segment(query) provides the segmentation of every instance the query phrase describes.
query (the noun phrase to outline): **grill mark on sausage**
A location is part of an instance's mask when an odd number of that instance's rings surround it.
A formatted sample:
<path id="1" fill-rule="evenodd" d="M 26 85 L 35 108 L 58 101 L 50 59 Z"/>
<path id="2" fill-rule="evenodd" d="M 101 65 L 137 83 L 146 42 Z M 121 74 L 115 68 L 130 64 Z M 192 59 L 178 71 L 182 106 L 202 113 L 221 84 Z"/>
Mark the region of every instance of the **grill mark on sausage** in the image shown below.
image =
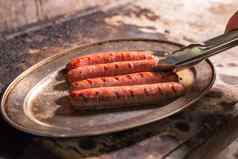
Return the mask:
<path id="1" fill-rule="evenodd" d="M 131 63 L 128 63 L 128 68 L 132 69 L 132 67 L 133 67 Z"/>
<path id="2" fill-rule="evenodd" d="M 157 90 L 158 92 L 159 93 L 163 96 L 164 95 L 160 87 L 156 88 L 159 90 Z"/>
<path id="3" fill-rule="evenodd" d="M 176 94 L 177 92 L 176 88 L 172 85 L 171 87 L 173 92 Z"/>
<path id="4" fill-rule="evenodd" d="M 105 82 L 106 82 L 106 79 L 105 78 L 101 78 L 102 81 Z"/>
<path id="5" fill-rule="evenodd" d="M 115 68 L 118 69 L 119 68 L 118 64 L 115 64 Z"/>
<path id="6" fill-rule="evenodd" d="M 89 79 L 85 80 L 91 85 L 94 83 Z"/>
<path id="7" fill-rule="evenodd" d="M 114 94 L 115 94 L 117 99 L 119 99 L 120 98 L 120 94 L 118 92 L 114 92 Z"/>
<path id="8" fill-rule="evenodd" d="M 144 78 L 144 74 L 143 73 L 139 73 L 140 77 L 143 78 Z"/>
<path id="9" fill-rule="evenodd" d="M 133 97 L 134 97 L 134 92 L 131 90 L 129 90 L 130 96 Z"/>
<path id="10" fill-rule="evenodd" d="M 104 69 L 106 72 L 108 69 L 108 68 L 105 64 Z"/>
<path id="11" fill-rule="evenodd" d="M 76 87 L 80 85 L 80 83 L 76 82 L 75 82 L 71 84 L 73 85 L 71 86 Z"/>
<path id="12" fill-rule="evenodd" d="M 144 88 L 144 91 L 145 95 L 149 96 L 150 94 L 147 88 Z"/>
<path id="13" fill-rule="evenodd" d="M 97 90 L 95 93 L 96 96 L 100 94 L 99 93 Z"/>
<path id="14" fill-rule="evenodd" d="M 126 75 L 127 78 L 131 80 L 132 79 L 131 75 L 127 74 L 129 75 Z"/>

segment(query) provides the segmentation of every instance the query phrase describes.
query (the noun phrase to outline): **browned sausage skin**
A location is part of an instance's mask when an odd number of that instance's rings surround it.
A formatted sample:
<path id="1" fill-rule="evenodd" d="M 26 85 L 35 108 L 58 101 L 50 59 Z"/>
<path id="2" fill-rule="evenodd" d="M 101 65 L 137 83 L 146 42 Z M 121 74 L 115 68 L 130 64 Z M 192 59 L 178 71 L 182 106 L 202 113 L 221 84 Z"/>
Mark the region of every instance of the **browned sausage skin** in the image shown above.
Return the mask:
<path id="1" fill-rule="evenodd" d="M 100 64 L 116 62 L 123 61 L 133 61 L 137 60 L 152 59 L 156 57 L 151 54 L 151 53 L 143 51 L 122 51 L 118 52 L 105 52 L 93 54 L 88 55 L 79 57 L 72 60 L 69 63 L 66 67 L 68 71 L 75 68 L 88 65 Z"/>
<path id="2" fill-rule="evenodd" d="M 73 82 L 71 85 L 71 90 L 77 90 L 90 88 L 103 87 L 119 86 L 132 85 L 149 84 L 161 82 L 177 82 L 178 80 L 178 75 L 177 77 L 176 73 L 170 72 L 166 73 L 150 72 L 137 72 L 139 73 L 135 73 L 123 75 L 114 76 L 104 77 L 93 78 L 79 81 Z"/>
<path id="3" fill-rule="evenodd" d="M 149 60 L 146 60 L 130 61 L 116 62 L 104 64 L 100 64 L 85 66 L 80 67 L 70 70 L 67 74 L 67 78 L 69 82 L 72 82 L 85 79 L 99 77 L 112 76 L 140 72 L 152 71 L 155 66 L 157 65 L 158 61 L 157 59 L 153 59 Z"/>
<path id="4" fill-rule="evenodd" d="M 111 108 L 126 107 L 138 105 L 144 105 L 157 104 L 162 101 L 170 99 L 181 95 L 184 93 L 184 89 L 183 85 L 175 82 L 167 82 L 165 83 L 161 83 L 141 85 L 126 86 L 104 87 L 87 89 L 71 91 L 70 96 L 71 102 L 75 109 L 85 110 L 89 109 L 98 109 Z"/>

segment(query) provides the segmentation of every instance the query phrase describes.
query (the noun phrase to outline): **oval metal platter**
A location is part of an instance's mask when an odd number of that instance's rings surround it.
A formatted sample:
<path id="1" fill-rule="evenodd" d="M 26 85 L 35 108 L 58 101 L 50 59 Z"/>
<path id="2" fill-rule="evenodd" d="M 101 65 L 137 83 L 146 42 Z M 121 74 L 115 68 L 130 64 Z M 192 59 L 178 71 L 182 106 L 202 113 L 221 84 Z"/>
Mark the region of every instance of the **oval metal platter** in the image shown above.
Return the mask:
<path id="1" fill-rule="evenodd" d="M 214 69 L 211 63 L 207 60 L 202 62 L 191 68 L 180 71 L 178 73 L 181 82 L 189 88 L 185 95 L 174 100 L 165 105 L 143 109 L 105 111 L 85 113 L 73 112 L 67 99 L 67 85 L 61 71 L 70 60 L 75 57 L 93 53 L 105 51 L 138 50 L 157 50 L 157 55 L 162 56 L 183 46 L 181 45 L 166 41 L 147 39 L 122 39 L 120 40 L 113 40 L 96 43 L 70 50 L 66 52 L 46 59 L 25 71 L 12 82 L 4 93 L 1 104 L 1 110 L 4 117 L 11 125 L 20 130 L 37 135 L 53 137 L 74 137 L 90 135 L 94 135 L 124 130 L 152 122 L 160 120 L 184 109 L 199 99 L 213 84 L 215 77 Z"/>

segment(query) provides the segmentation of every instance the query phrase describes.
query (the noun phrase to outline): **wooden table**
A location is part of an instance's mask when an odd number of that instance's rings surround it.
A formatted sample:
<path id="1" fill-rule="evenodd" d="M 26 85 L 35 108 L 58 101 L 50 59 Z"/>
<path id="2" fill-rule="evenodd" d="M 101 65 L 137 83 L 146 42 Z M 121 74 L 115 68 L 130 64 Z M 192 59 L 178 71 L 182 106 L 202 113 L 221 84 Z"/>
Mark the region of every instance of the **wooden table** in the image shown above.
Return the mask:
<path id="1" fill-rule="evenodd" d="M 134 159 L 186 159 L 211 158 L 215 156 L 237 137 L 238 133 L 238 129 L 237 125 L 238 119 L 238 58 L 237 49 L 233 49 L 224 54 L 218 55 L 211 59 L 213 62 L 217 71 L 217 80 L 213 88 L 200 100 L 194 104 L 191 108 L 170 117 L 164 120 L 122 132 L 98 136 L 69 139 L 55 139 L 43 138 L 24 134 L 11 128 L 3 122 L 3 126 L 0 139 L 1 139 L 3 147 L 0 151 L 3 157 L 10 158 L 16 157 L 21 158 L 51 158 L 56 157 L 67 159 L 77 159 L 81 158 L 90 159 L 123 159 L 127 158 Z M 218 1 L 194 2 L 189 1 L 179 2 L 172 0 L 169 5 L 166 0 L 152 1 L 140 0 L 129 4 L 108 10 L 107 7 L 98 9 L 95 13 L 74 19 L 62 24 L 55 24 L 49 27 L 34 32 L 28 33 L 7 41 L 0 42 L 0 88 L 2 93 L 7 85 L 18 75 L 32 65 L 45 58 L 63 51 L 68 48 L 82 45 L 88 43 L 108 39 L 137 37 L 152 38 L 175 41 L 185 44 L 204 40 L 217 34 L 222 33 L 225 22 L 232 13 L 231 10 L 238 8 L 238 2 L 232 0 L 233 4 Z M 199 13 L 195 11 L 199 5 Z"/>

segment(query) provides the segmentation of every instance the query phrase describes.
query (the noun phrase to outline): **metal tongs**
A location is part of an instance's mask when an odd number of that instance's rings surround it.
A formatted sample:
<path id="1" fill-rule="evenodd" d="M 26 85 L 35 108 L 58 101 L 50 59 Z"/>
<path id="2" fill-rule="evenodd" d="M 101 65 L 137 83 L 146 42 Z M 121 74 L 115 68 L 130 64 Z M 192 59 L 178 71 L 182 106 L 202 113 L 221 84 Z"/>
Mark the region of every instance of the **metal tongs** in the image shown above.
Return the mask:
<path id="1" fill-rule="evenodd" d="M 160 60 L 160 63 L 158 69 L 161 70 L 181 69 L 181 68 L 193 66 L 194 65 L 209 57 L 227 50 L 234 47 L 238 45 L 238 30 L 233 30 L 235 31 L 232 31 L 216 37 L 207 41 L 202 44 L 194 44 L 188 45 L 188 46 L 176 51 L 164 58 Z"/>

